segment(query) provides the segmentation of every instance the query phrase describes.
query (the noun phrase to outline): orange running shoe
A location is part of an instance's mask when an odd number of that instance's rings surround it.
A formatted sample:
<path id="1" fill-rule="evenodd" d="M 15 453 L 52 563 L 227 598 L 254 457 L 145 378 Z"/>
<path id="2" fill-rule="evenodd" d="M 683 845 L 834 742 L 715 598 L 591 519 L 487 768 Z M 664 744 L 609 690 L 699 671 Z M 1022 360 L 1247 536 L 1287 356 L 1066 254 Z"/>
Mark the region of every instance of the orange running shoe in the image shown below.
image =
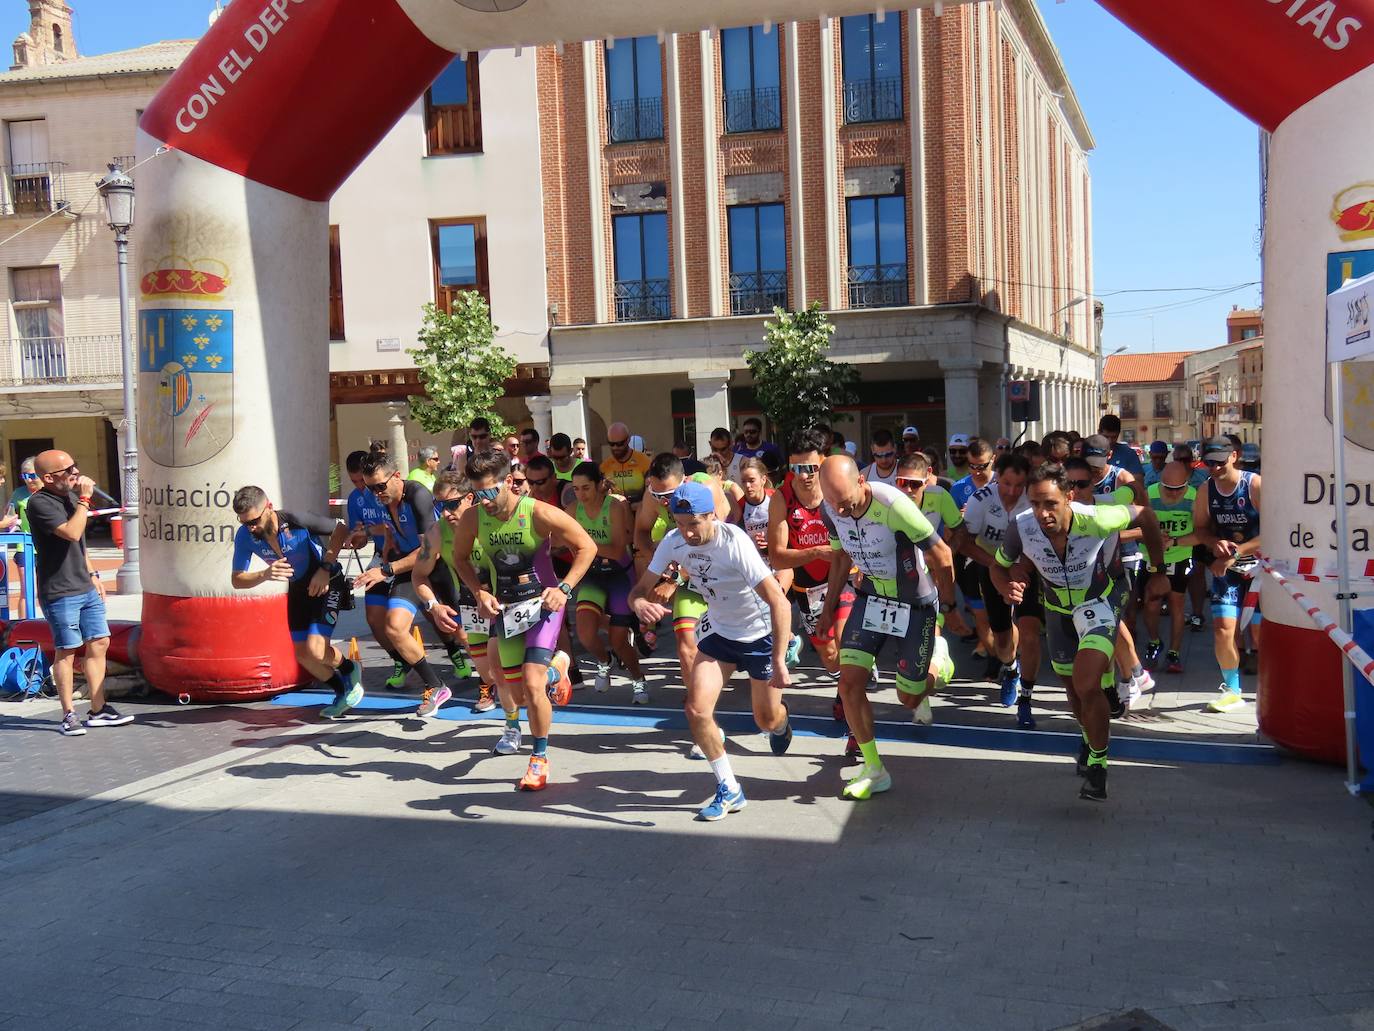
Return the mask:
<path id="1" fill-rule="evenodd" d="M 553 704 L 559 706 L 566 705 L 571 699 L 573 686 L 569 676 L 570 658 L 568 654 L 562 651 L 557 651 L 548 667 L 551 678 L 547 688 L 548 696 Z M 551 679 L 556 672 L 558 679 Z"/>
<path id="2" fill-rule="evenodd" d="M 546 756 L 539 755 L 531 757 L 527 771 L 517 785 L 517 790 L 528 791 L 536 791 L 544 789 L 547 784 L 549 762 Z"/>

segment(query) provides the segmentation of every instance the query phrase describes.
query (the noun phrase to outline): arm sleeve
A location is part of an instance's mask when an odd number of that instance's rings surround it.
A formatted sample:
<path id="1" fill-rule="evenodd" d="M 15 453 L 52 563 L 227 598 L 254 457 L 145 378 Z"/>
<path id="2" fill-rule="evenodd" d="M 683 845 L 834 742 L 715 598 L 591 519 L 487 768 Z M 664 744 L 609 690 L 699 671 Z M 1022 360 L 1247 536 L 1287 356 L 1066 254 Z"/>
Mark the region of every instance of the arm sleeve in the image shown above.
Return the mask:
<path id="1" fill-rule="evenodd" d="M 1130 508 L 1124 505 L 1107 503 L 1095 506 L 1090 512 L 1075 512 L 1073 529 L 1086 534 L 1104 539 L 1129 527 L 1131 522 Z"/>
<path id="2" fill-rule="evenodd" d="M 937 496 L 937 509 L 946 527 L 953 529 L 963 524 L 964 516 L 955 504 L 951 495 L 947 492 L 941 492 Z"/>
<path id="3" fill-rule="evenodd" d="M 251 549 L 250 532 L 245 528 L 240 527 L 235 533 L 232 566 L 232 571 L 236 573 L 245 572 L 249 570 L 253 553 Z"/>
<path id="4" fill-rule="evenodd" d="M 1023 547 L 1019 531 L 1019 520 L 1013 517 L 1009 519 L 1005 536 L 994 557 L 998 564 L 1005 568 L 1010 568 L 1019 559 L 1023 552 Z"/>
<path id="5" fill-rule="evenodd" d="M 836 551 L 842 550 L 838 530 L 824 504 L 820 511 L 821 518 L 827 530 L 830 549 Z"/>
<path id="6" fill-rule="evenodd" d="M 661 576 L 666 570 L 670 562 L 675 561 L 677 554 L 677 542 L 682 539 L 676 530 L 672 530 L 656 548 L 647 568 L 656 575 Z"/>
<path id="7" fill-rule="evenodd" d="M 300 527 L 313 535 L 328 538 L 339 524 L 339 520 L 332 517 L 323 516 L 313 513 L 294 513 L 284 510 L 280 510 L 279 515 L 282 520 L 291 525 Z"/>
<path id="8" fill-rule="evenodd" d="M 1117 504 L 1126 505 L 1134 503 L 1135 496 L 1133 489 L 1130 485 L 1120 485 L 1112 492 L 1111 497 Z"/>
<path id="9" fill-rule="evenodd" d="M 935 545 L 938 539 L 930 522 L 913 501 L 903 495 L 892 503 L 893 521 L 892 529 L 905 535 L 920 548 L 927 550 Z"/>

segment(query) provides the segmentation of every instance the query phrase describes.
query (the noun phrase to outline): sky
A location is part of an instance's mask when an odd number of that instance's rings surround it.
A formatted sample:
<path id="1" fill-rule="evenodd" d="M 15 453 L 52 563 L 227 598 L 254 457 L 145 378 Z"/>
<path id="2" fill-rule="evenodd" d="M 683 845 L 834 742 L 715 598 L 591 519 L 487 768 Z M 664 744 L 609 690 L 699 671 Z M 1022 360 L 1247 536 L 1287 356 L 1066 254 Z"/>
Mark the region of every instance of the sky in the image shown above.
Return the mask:
<path id="1" fill-rule="evenodd" d="M 1095 292 L 1107 308 L 1102 339 L 1105 351 L 1189 350 L 1225 343 L 1225 316 L 1232 306 L 1257 307 L 1261 301 L 1258 284 L 1223 294 L 1199 291 L 1120 293 L 1178 288 L 1221 288 L 1259 280 L 1258 130 L 1090 0 L 1038 0 L 1097 143 L 1089 161 L 1093 182 L 1093 233 Z M 77 12 L 75 30 L 79 49 L 90 54 L 124 49 L 159 39 L 198 37 L 214 0 L 69 0 Z M 20 4 L 7 0 L 11 38 L 24 28 Z"/>

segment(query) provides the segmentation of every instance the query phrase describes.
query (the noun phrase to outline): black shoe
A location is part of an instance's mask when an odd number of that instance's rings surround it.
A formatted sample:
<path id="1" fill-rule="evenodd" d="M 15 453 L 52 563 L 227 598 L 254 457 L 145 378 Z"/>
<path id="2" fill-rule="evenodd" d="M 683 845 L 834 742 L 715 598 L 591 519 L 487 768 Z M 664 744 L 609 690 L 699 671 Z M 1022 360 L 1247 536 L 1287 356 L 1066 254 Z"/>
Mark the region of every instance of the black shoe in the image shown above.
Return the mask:
<path id="1" fill-rule="evenodd" d="M 1204 628 L 1204 623 L 1203 618 L 1199 615 L 1193 615 L 1188 618 L 1188 625 L 1191 632 L 1201 632 Z"/>
<path id="2" fill-rule="evenodd" d="M 1258 671 L 1258 652 L 1251 650 L 1243 652 L 1241 659 L 1241 669 L 1243 674 L 1249 676 L 1257 675 Z"/>
<path id="3" fill-rule="evenodd" d="M 1086 769 L 1084 780 L 1080 787 L 1079 798 L 1083 800 L 1100 801 L 1107 801 L 1107 767 L 1103 765 L 1089 765 Z"/>
<path id="4" fill-rule="evenodd" d="M 1000 682 L 1003 665 L 994 655 L 987 659 L 982 680 L 996 683 Z"/>
<path id="5" fill-rule="evenodd" d="M 1080 743 L 1080 749 L 1076 758 L 1076 772 L 1079 777 L 1084 777 L 1086 774 L 1089 756 L 1089 747 L 1086 741 Z"/>
<path id="6" fill-rule="evenodd" d="M 1109 704 L 1111 717 L 1115 719 L 1124 716 L 1126 711 L 1126 706 L 1121 700 L 1117 686 L 1115 684 L 1103 690 Z"/>
<path id="7" fill-rule="evenodd" d="M 781 734 L 770 732 L 769 737 L 770 747 L 774 755 L 781 756 L 787 752 L 793 739 L 793 732 L 789 718 L 786 727 Z"/>

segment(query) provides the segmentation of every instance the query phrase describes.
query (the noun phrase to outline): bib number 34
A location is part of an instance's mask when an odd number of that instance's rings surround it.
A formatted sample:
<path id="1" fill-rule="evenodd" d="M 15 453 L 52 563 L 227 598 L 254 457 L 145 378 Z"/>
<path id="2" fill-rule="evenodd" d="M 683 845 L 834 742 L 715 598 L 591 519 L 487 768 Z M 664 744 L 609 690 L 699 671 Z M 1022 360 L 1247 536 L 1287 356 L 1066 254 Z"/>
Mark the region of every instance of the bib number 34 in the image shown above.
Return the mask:
<path id="1" fill-rule="evenodd" d="M 910 619 L 910 605 L 894 600 L 869 596 L 865 604 L 862 625 L 864 630 L 891 636 L 904 637 L 908 631 Z"/>
<path id="2" fill-rule="evenodd" d="M 503 634 L 508 638 L 523 634 L 541 620 L 543 612 L 542 601 L 537 597 L 520 603 L 506 606 L 503 611 Z"/>

